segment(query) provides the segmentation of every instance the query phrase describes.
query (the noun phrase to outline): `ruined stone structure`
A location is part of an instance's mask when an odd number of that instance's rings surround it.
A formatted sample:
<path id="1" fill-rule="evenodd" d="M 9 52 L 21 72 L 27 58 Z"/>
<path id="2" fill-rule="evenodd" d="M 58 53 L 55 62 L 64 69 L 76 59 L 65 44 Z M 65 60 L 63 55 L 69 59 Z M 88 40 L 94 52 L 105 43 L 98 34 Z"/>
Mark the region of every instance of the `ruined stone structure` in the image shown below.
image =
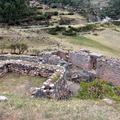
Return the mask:
<path id="1" fill-rule="evenodd" d="M 0 65 L 0 76 L 1 76 L 8 72 L 14 72 L 16 73 L 30 75 L 35 76 L 39 76 L 48 78 L 48 80 L 39 88 L 31 88 L 29 92 L 34 96 L 38 97 L 42 97 L 56 99 L 68 99 L 72 94 L 73 93 L 77 93 L 75 92 L 79 89 L 76 89 L 76 91 L 72 91 L 69 87 L 67 83 L 69 80 L 74 86 L 74 83 L 78 84 L 82 81 L 86 82 L 90 82 L 94 80 L 96 78 L 104 79 L 118 86 L 120 86 L 120 59 L 113 58 L 107 57 L 103 55 L 95 53 L 85 50 L 81 50 L 72 52 L 64 51 L 55 51 L 43 52 L 39 54 L 39 56 L 34 57 L 30 56 L 0 55 L 0 60 L 6 60 L 8 61 L 1 62 Z"/>
<path id="2" fill-rule="evenodd" d="M 72 52 L 70 52 L 69 57 L 69 62 L 71 62 L 73 67 L 78 67 L 76 68 L 84 70 L 89 71 L 95 74 L 98 78 L 107 80 L 107 81 L 112 83 L 118 86 L 120 86 L 120 59 L 107 57 L 100 54 L 89 52 L 91 51 L 81 50 L 80 51 Z"/>
<path id="3" fill-rule="evenodd" d="M 59 60 L 54 64 L 59 64 L 67 68 L 68 68 L 66 73 L 67 73 L 66 79 L 68 79 L 76 82 L 77 81 L 81 82 L 82 81 L 89 82 L 93 80 L 97 77 L 101 79 L 104 79 L 118 86 L 120 86 L 120 59 L 115 58 L 107 57 L 103 55 L 86 50 L 80 50 L 67 53 L 69 52 L 64 51 L 46 52 L 41 53 L 40 56 L 44 59 L 42 59 L 45 63 L 52 64 L 55 62 L 51 63 L 50 62 L 51 58 L 54 54 L 54 57 L 59 57 Z M 72 67 L 71 68 L 67 67 L 69 66 L 72 65 Z M 49 54 L 49 57 L 45 57 L 48 56 Z M 59 63 L 64 63 L 62 64 Z"/>
<path id="4" fill-rule="evenodd" d="M 31 94 L 34 96 L 39 97 L 43 97 L 47 98 L 58 99 L 65 98 L 66 96 L 70 96 L 70 93 L 68 89 L 67 88 L 66 83 L 63 77 L 63 75 L 65 71 L 64 67 L 49 65 L 45 65 L 37 63 L 33 63 L 25 62 L 17 60 L 8 60 L 4 62 L 1 62 L 0 65 L 0 76 L 2 76 L 6 74 L 8 72 L 12 72 L 24 75 L 37 76 L 39 76 L 44 77 L 49 79 L 44 83 L 42 84 L 44 85 L 39 88 L 34 88 L 34 90 Z"/>

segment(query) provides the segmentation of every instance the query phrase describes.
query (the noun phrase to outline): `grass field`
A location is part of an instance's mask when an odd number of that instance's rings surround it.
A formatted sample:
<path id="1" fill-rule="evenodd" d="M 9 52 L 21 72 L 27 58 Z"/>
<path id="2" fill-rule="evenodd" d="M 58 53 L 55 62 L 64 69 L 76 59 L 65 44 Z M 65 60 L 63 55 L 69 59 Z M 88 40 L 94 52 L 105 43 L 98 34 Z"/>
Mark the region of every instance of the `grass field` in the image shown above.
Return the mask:
<path id="1" fill-rule="evenodd" d="M 44 81 L 45 83 L 46 79 L 47 78 L 43 78 L 36 76 L 31 76 L 23 75 L 12 73 L 7 73 L 7 74 L 0 78 L 0 95 L 9 94 L 19 95 L 23 96 L 21 95 L 26 95 L 28 90 L 32 87 L 41 87 Z"/>
<path id="2" fill-rule="evenodd" d="M 116 103 L 111 105 L 107 104 L 103 101 L 83 100 L 75 99 L 67 101 L 60 101 L 50 100 L 38 98 L 34 98 L 21 96 L 15 95 L 5 95 L 7 96 L 9 100 L 4 102 L 0 102 L 0 120 L 49 120 L 47 119 L 52 120 L 119 120 L 120 118 L 120 113 L 119 115 L 120 109 L 120 103 Z"/>
<path id="3" fill-rule="evenodd" d="M 117 30 L 108 29 L 108 28 L 102 31 L 89 32 L 91 33 L 82 35 L 72 36 L 56 35 L 54 36 L 49 34 L 44 30 L 45 31 L 40 30 L 32 31 L 19 31 L 19 32 L 9 29 L 1 28 L 0 30 L 0 34 L 4 35 L 8 35 L 7 37 L 2 37 L 4 38 L 0 40 L 0 44 L 3 44 L 3 42 L 6 46 L 10 46 L 9 45 L 17 42 L 21 43 L 25 43 L 29 46 L 29 50 L 36 49 L 41 51 L 42 50 L 48 49 L 49 50 L 61 49 L 72 50 L 85 49 L 90 50 L 94 52 L 99 52 L 97 53 L 103 54 L 107 56 L 120 58 L 120 38 L 120 32 L 116 31 Z M 7 52 L 10 52 L 10 50 L 6 48 Z M 57 47 L 58 44 L 60 44 L 60 47 Z M 9 37 L 9 35 L 12 35 L 12 36 Z M 118 26 L 117 31 L 119 28 Z M 96 34 L 98 35 L 95 35 Z"/>
<path id="4" fill-rule="evenodd" d="M 107 56 L 116 57 L 120 58 L 120 53 L 119 49 L 120 45 L 118 44 L 117 43 L 119 43 L 119 36 L 118 38 L 113 40 L 111 39 L 113 41 L 110 43 L 110 41 L 108 40 L 109 41 L 102 40 L 105 42 L 102 42 L 97 40 L 91 39 L 93 38 L 88 36 L 95 36 L 93 35 L 89 34 L 91 35 L 79 36 L 66 36 L 58 35 L 53 37 L 57 37 L 55 38 L 59 40 L 57 41 L 61 41 L 61 44 L 66 45 L 66 48 L 71 46 L 71 47 L 73 50 L 84 49 L 90 50 L 94 52 L 96 52 L 107 55 Z M 112 47 L 113 44 L 111 44 L 112 43 L 112 42 L 117 45 L 115 46 L 117 47 Z M 116 41 L 116 43 L 115 43 L 114 42 Z"/>

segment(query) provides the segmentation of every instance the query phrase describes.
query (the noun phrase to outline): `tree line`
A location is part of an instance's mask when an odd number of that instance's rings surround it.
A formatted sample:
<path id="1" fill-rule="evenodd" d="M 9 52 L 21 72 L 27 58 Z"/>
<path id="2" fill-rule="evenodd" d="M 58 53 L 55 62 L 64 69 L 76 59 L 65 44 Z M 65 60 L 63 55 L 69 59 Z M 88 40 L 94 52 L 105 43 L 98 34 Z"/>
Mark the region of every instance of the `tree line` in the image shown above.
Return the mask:
<path id="1" fill-rule="evenodd" d="M 0 0 L 0 19 L 1 17 L 0 21 L 2 22 L 6 22 L 7 23 L 12 21 L 16 21 L 22 18 L 26 18 L 26 16 L 30 16 L 32 11 L 31 10 L 28 5 L 28 1 L 26 0 Z"/>
<path id="2" fill-rule="evenodd" d="M 120 0 L 111 0 L 107 3 L 109 4 L 101 8 L 99 0 L 98 0 L 98 4 L 97 5 L 93 5 L 92 2 L 94 0 L 37 0 L 43 2 L 44 4 L 48 4 L 55 7 L 55 6 L 57 7 L 66 6 L 73 7 L 71 8 L 75 9 L 75 11 L 80 13 L 81 14 L 86 17 L 88 17 L 87 13 L 88 14 L 93 15 L 95 18 L 97 15 L 102 18 L 103 17 L 108 16 L 114 19 L 120 19 Z"/>

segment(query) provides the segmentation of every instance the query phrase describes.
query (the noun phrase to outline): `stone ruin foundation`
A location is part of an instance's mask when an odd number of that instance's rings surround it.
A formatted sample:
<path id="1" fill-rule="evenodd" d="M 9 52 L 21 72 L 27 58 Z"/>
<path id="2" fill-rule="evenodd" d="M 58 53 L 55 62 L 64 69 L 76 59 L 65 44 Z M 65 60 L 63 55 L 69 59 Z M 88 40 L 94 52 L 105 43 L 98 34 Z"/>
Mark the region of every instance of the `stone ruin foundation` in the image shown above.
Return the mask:
<path id="1" fill-rule="evenodd" d="M 43 52 L 39 54 L 40 55 L 35 57 L 33 56 L 26 56 L 0 55 L 0 60 L 5 60 L 2 62 L 0 62 L 0 76 L 3 76 L 5 73 L 10 72 L 19 73 L 19 74 L 35 76 L 39 76 L 43 77 L 48 78 L 46 82 L 42 83 L 44 85 L 39 88 L 31 88 L 28 92 L 33 96 L 38 97 L 42 97 L 52 99 L 68 99 L 73 95 L 75 91 L 71 89 L 70 88 L 68 82 L 71 82 L 73 85 L 73 89 L 75 84 L 79 84 L 82 81 L 86 82 L 90 82 L 94 80 L 96 78 L 104 79 L 114 84 L 115 85 L 120 86 L 120 59 L 115 58 L 107 57 L 103 55 L 95 53 L 93 53 L 87 50 L 80 50 L 78 51 L 74 51 L 70 52 L 66 51 L 53 51 Z M 77 88 L 76 91 L 78 90 Z"/>
<path id="2" fill-rule="evenodd" d="M 17 60 L 6 60 L 5 62 L 1 62 L 0 65 L 0 77 L 1 77 L 7 73 L 11 73 L 11 72 L 20 74 L 24 75 L 37 76 L 48 78 L 46 82 L 44 82 L 42 87 L 38 88 L 31 88 L 28 92 L 33 96 L 38 97 L 42 97 L 52 99 L 66 99 L 66 97 L 70 97 L 70 92 L 67 88 L 66 83 L 63 77 L 63 75 L 65 71 L 64 67 L 51 65 L 45 65 L 37 63 L 31 63 L 23 61 Z"/>

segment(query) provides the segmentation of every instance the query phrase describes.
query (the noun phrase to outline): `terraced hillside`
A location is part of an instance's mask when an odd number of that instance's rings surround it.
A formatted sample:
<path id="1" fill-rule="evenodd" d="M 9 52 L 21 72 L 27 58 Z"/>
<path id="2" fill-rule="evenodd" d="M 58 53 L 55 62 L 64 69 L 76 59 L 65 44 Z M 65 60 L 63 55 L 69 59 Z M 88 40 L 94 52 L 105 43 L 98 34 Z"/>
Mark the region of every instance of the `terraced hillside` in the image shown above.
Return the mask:
<path id="1" fill-rule="evenodd" d="M 71 28 L 66 28 L 66 30 L 63 30 L 56 35 L 51 35 L 48 31 L 47 29 L 42 30 L 20 31 L 16 31 L 12 28 L 9 29 L 3 28 L 0 29 L 0 43 L 2 47 L 0 49 L 2 53 L 3 47 L 5 45 L 7 49 L 4 50 L 5 53 L 11 52 L 11 50 L 9 48 L 10 45 L 16 43 L 23 43 L 27 44 L 29 48 L 28 49 L 25 54 L 31 54 L 37 51 L 37 52 L 45 50 L 56 50 L 60 49 L 71 50 L 86 49 L 103 54 L 104 54 L 107 56 L 120 58 L 120 44 L 119 46 L 120 40 L 119 41 L 120 31 L 120 26 L 110 25 L 110 27 L 106 26 L 102 27 L 94 28 L 97 30 L 91 31 L 92 30 L 85 32 L 78 32 L 76 36 L 70 36 L 64 35 L 61 33 L 68 30 Z M 81 26 L 80 24 L 80 26 L 76 26 L 76 30 Z M 104 25 L 104 24 L 103 22 L 102 26 Z M 94 27 L 94 24 L 93 25 Z M 84 26 L 83 27 L 84 29 Z"/>

